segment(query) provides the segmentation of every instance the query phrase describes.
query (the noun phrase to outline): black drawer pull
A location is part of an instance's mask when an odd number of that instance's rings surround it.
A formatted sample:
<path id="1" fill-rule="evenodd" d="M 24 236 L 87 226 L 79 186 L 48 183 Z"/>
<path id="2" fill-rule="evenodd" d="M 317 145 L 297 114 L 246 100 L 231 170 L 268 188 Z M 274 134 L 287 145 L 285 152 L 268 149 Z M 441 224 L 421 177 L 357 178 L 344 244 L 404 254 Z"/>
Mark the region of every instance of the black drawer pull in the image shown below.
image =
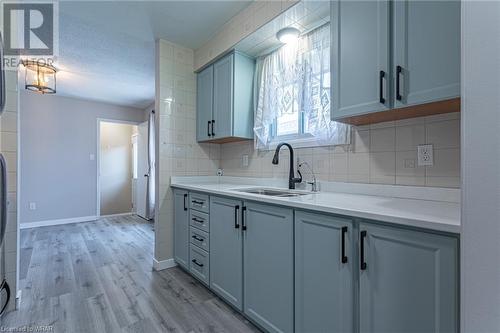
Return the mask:
<path id="1" fill-rule="evenodd" d="M 383 84 L 384 79 L 385 75 L 385 73 L 384 71 L 380 71 L 379 74 L 379 101 L 381 104 L 385 104 L 385 100 L 386 101 L 384 97 Z"/>
<path id="2" fill-rule="evenodd" d="M 248 207 L 244 206 L 242 208 L 242 229 L 243 231 L 247 230 L 246 222 L 245 220 L 245 216 L 247 208 Z"/>
<path id="3" fill-rule="evenodd" d="M 203 267 L 204 265 L 200 263 L 198 263 L 196 259 L 192 259 L 192 262 L 196 265 L 200 267 Z"/>
<path id="4" fill-rule="evenodd" d="M 341 262 L 343 263 L 347 263 L 348 261 L 348 257 L 346 256 L 345 241 L 345 237 L 349 227 L 345 226 L 341 228 Z"/>
<path id="5" fill-rule="evenodd" d="M 360 259 L 360 269 L 362 270 L 366 270 L 367 266 L 367 264 L 365 261 L 364 241 L 367 235 L 367 232 L 365 231 L 361 231 L 360 236 L 360 254 L 361 258 Z"/>
<path id="6" fill-rule="evenodd" d="M 205 203 L 203 201 L 193 200 L 192 199 L 192 203 L 198 205 L 202 205 Z"/>
<path id="7" fill-rule="evenodd" d="M 195 235 L 193 235 L 192 238 L 200 242 L 203 242 L 204 240 L 204 238 L 201 238 Z"/>
<path id="8" fill-rule="evenodd" d="M 400 76 L 402 72 L 402 67 L 398 65 L 396 68 L 396 99 L 400 101 L 402 100 L 402 96 L 400 93 Z"/>
<path id="9" fill-rule="evenodd" d="M 211 137 L 210 130 L 211 121 L 208 121 L 207 128 L 207 134 L 210 138 L 210 135 Z"/>
<path id="10" fill-rule="evenodd" d="M 241 228 L 240 227 L 239 222 L 238 224 L 238 219 L 239 205 L 236 205 L 235 208 L 234 224 L 234 228 L 237 229 Z"/>
<path id="11" fill-rule="evenodd" d="M 192 218 L 192 221 L 202 224 L 204 223 L 204 220 L 201 220 L 196 218 Z"/>
<path id="12" fill-rule="evenodd" d="M 187 203 L 186 205 L 187 197 L 189 195 L 185 194 L 184 194 L 184 211 L 187 211 Z"/>

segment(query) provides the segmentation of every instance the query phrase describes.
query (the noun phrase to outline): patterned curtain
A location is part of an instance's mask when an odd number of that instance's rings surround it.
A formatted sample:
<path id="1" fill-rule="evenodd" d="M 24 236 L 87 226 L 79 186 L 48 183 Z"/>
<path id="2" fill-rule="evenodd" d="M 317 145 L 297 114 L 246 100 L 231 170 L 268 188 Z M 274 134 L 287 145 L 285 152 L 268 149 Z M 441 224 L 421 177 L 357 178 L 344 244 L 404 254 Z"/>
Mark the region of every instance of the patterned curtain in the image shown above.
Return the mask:
<path id="1" fill-rule="evenodd" d="M 257 148 L 267 149 L 272 140 L 271 126 L 276 119 L 286 113 L 290 114 L 304 112 L 305 132 L 313 136 L 314 140 L 311 146 L 318 145 L 342 145 L 350 143 L 350 126 L 332 121 L 330 119 L 330 26 L 327 24 L 299 38 L 299 42 L 292 44 L 287 44 L 270 54 L 258 59 L 257 63 L 258 93 L 256 97 L 255 123 L 254 128 Z"/>

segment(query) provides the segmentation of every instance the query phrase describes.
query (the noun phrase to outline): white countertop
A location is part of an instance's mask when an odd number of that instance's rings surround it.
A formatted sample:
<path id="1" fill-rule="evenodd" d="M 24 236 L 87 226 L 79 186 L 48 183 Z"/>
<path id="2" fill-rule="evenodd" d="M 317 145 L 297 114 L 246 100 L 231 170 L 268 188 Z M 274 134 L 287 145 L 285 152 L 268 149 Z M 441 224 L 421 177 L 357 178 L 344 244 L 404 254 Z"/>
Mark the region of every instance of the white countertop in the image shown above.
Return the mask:
<path id="1" fill-rule="evenodd" d="M 172 177 L 171 183 L 172 187 L 218 195 L 227 196 L 254 201 L 280 205 L 298 209 L 305 209 L 325 213 L 329 213 L 350 216 L 403 225 L 459 234 L 461 229 L 460 222 L 460 202 L 446 201 L 371 195 L 356 193 L 328 192 L 324 191 L 296 197 L 276 197 L 253 194 L 236 191 L 238 189 L 257 187 L 274 188 L 274 184 L 266 186 L 258 185 L 251 181 L 245 182 L 245 178 L 240 178 L 236 181 L 228 178 L 228 182 L 224 181 L 225 177 Z M 393 185 L 388 193 L 395 193 Z M 384 188 L 380 184 L 377 188 Z"/>

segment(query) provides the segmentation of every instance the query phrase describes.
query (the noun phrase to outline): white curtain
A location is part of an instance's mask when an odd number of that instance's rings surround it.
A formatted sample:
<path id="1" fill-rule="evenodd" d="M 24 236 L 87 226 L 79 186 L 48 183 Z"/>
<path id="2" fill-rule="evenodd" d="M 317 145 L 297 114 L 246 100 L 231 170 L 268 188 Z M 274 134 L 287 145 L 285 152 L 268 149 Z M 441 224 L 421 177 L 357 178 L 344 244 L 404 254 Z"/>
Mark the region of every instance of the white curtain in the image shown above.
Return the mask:
<path id="1" fill-rule="evenodd" d="M 154 219 L 155 211 L 155 113 L 156 112 L 152 111 L 149 116 L 148 129 L 148 160 L 149 174 L 147 186 L 147 197 L 146 214 L 148 219 Z"/>
<path id="2" fill-rule="evenodd" d="M 332 121 L 330 119 L 330 26 L 327 24 L 299 38 L 298 42 L 286 45 L 266 56 L 259 58 L 257 62 L 256 87 L 257 93 L 255 97 L 256 103 L 254 132 L 256 137 L 255 143 L 257 148 L 267 149 L 273 140 L 272 125 L 283 113 L 295 113 L 303 112 L 304 118 L 304 132 L 312 135 L 313 139 L 310 146 L 321 145 L 344 145 L 350 143 L 350 126 Z"/>

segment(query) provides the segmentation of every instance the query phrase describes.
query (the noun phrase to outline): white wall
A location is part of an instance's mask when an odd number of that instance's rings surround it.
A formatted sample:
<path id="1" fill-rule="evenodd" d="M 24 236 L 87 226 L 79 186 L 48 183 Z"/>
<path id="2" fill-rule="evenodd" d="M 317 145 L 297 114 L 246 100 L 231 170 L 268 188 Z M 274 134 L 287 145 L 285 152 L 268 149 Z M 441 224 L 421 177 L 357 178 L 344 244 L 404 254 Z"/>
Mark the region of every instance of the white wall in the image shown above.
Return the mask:
<path id="1" fill-rule="evenodd" d="M 462 332 L 500 332 L 500 1 L 462 1 L 462 12 L 462 171 L 462 224 L 461 255 L 462 283 L 461 304 Z"/>
<path id="2" fill-rule="evenodd" d="M 99 179 L 100 185 L 100 216 L 107 215 L 129 213 L 132 211 L 133 196 L 132 191 L 132 180 L 133 176 L 132 167 L 132 147 L 131 140 L 135 125 L 109 122 L 100 122 L 100 175 Z"/>
<path id="3" fill-rule="evenodd" d="M 21 156 L 21 165 L 20 174 L 21 178 L 20 217 L 21 223 L 94 216 L 97 212 L 97 118 L 141 122 L 144 118 L 143 110 L 52 95 L 42 95 L 22 91 L 20 100 Z M 36 202 L 37 210 L 29 210 L 29 202 Z M 89 157 L 94 155 L 94 161 Z"/>
<path id="4" fill-rule="evenodd" d="M 218 166 L 220 155 L 220 146 L 216 144 L 197 144 L 196 139 L 196 121 L 195 117 L 196 91 L 193 57 L 193 51 L 160 39 L 156 45 L 156 103 L 155 107 L 156 123 L 156 159 L 157 163 L 156 174 L 156 185 L 155 230 L 155 259 L 161 262 L 173 258 L 173 214 L 172 191 L 170 187 L 170 177 L 178 175 L 215 175 Z"/>

